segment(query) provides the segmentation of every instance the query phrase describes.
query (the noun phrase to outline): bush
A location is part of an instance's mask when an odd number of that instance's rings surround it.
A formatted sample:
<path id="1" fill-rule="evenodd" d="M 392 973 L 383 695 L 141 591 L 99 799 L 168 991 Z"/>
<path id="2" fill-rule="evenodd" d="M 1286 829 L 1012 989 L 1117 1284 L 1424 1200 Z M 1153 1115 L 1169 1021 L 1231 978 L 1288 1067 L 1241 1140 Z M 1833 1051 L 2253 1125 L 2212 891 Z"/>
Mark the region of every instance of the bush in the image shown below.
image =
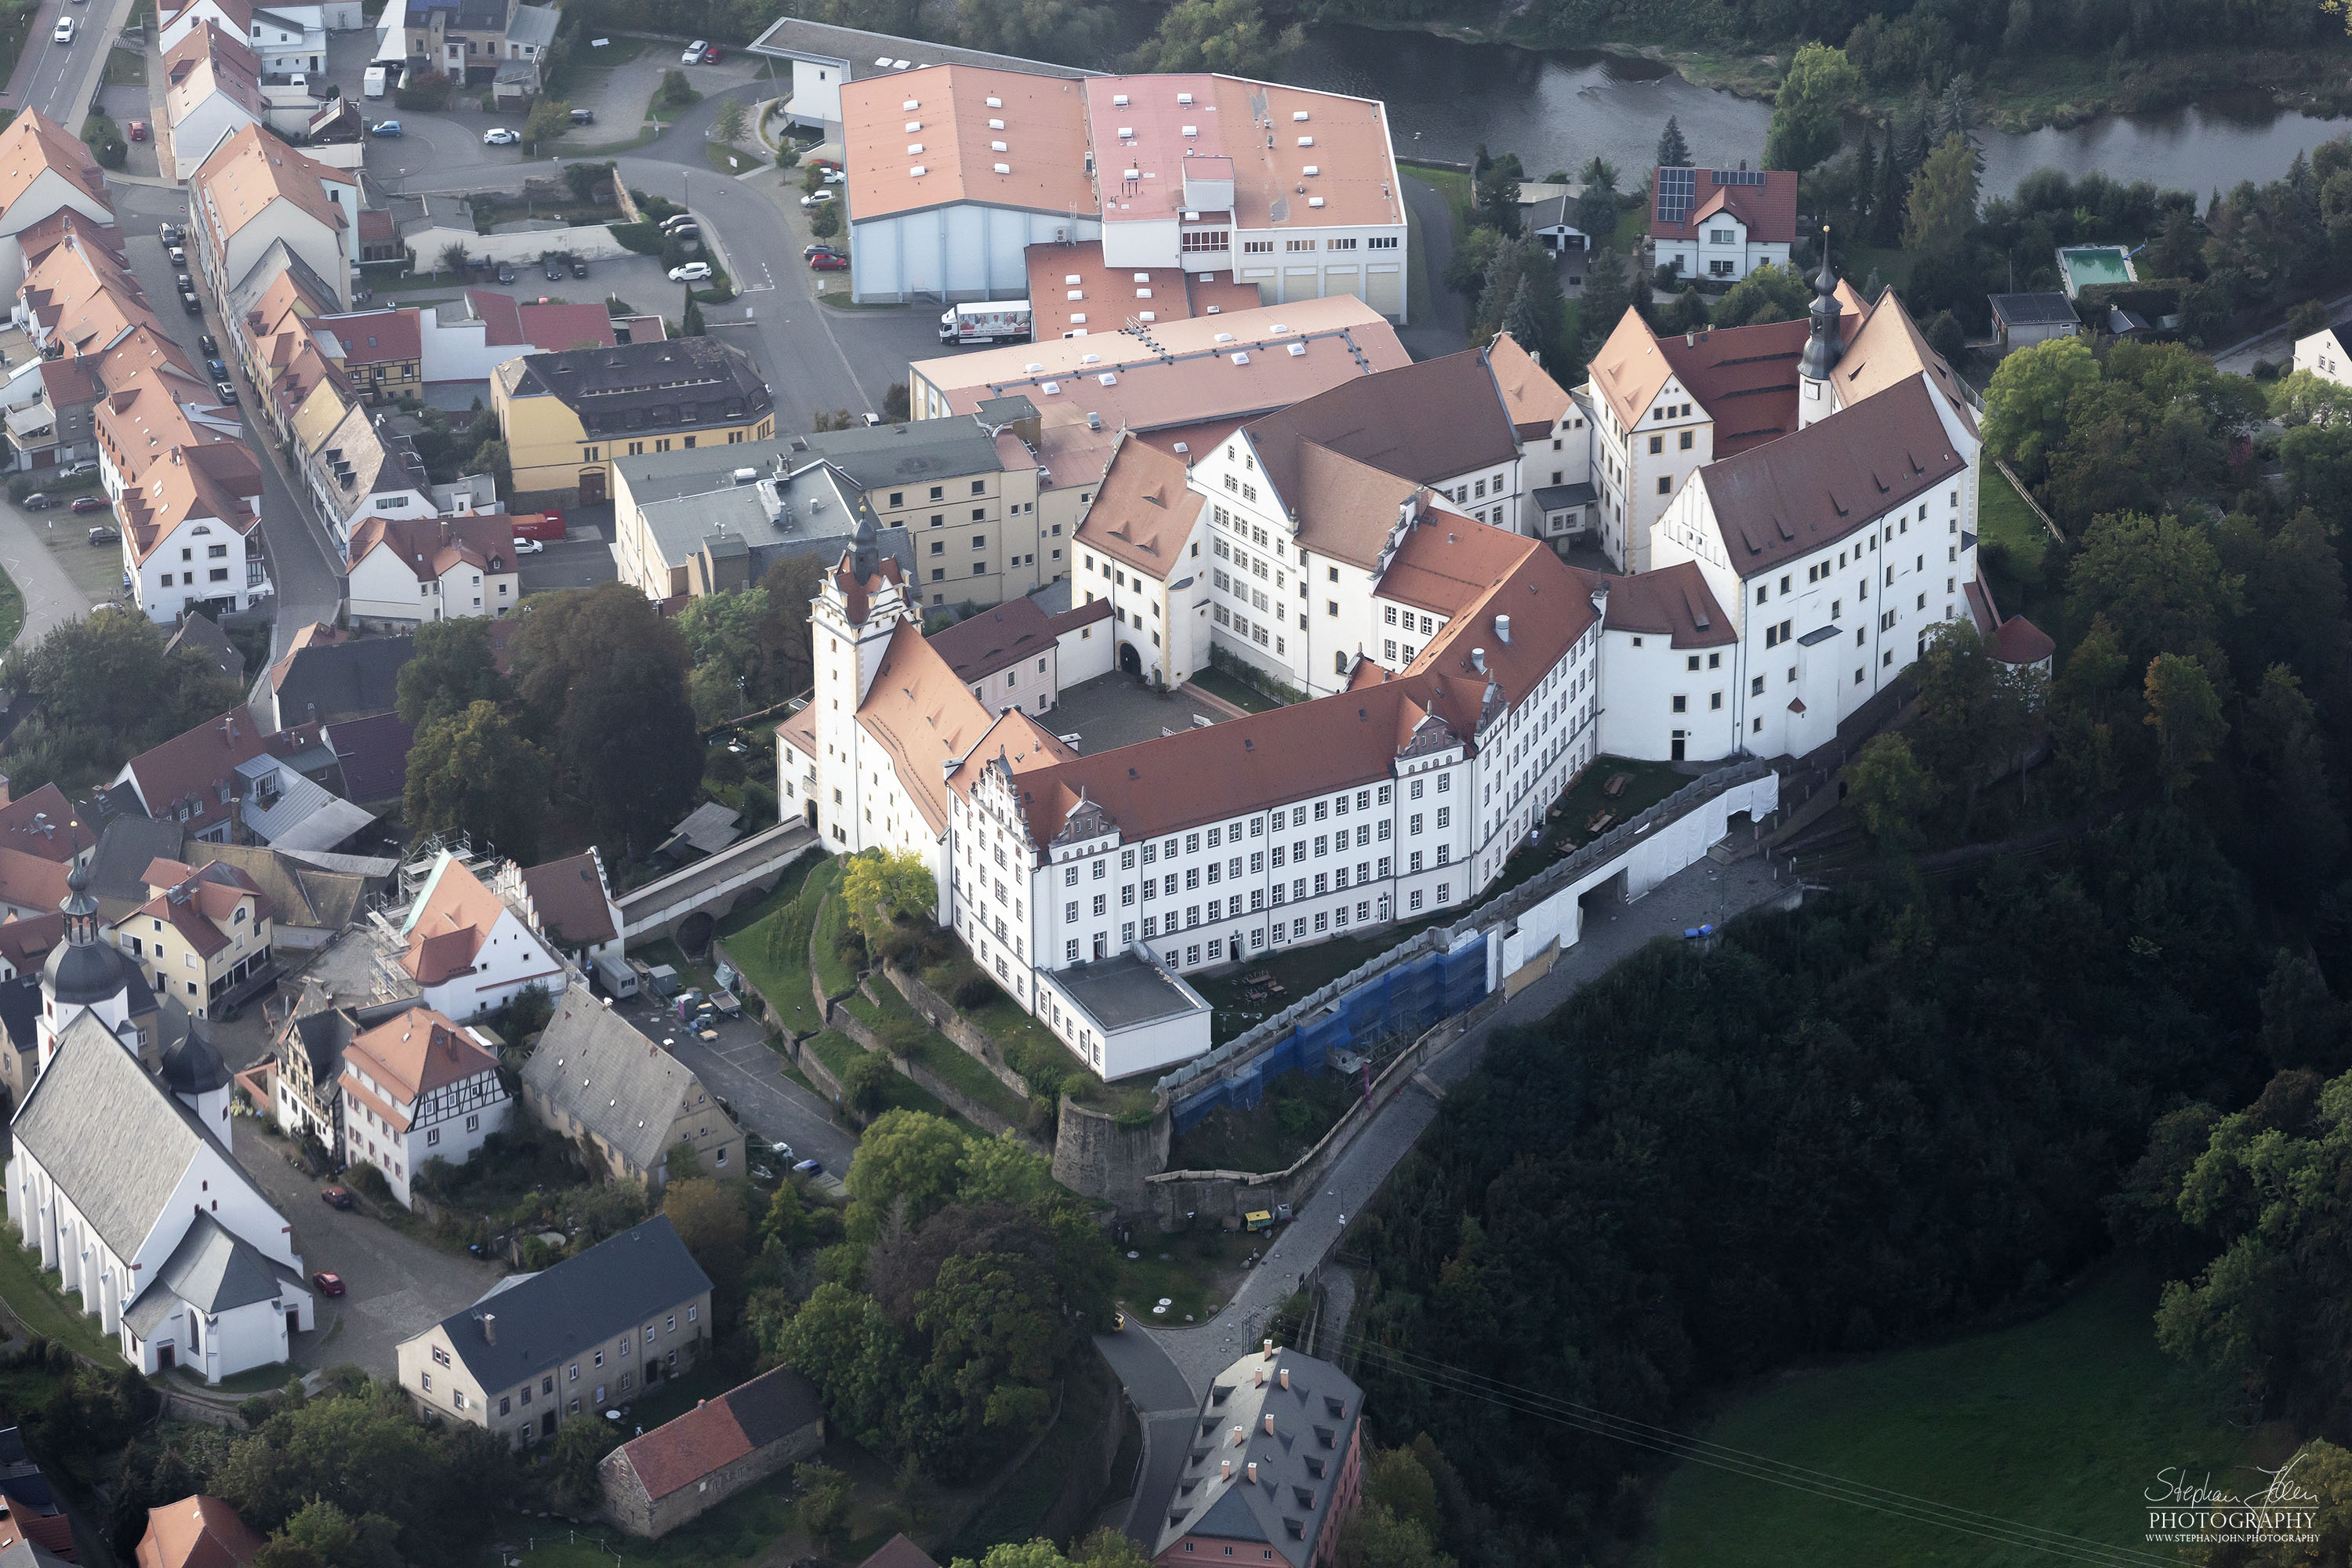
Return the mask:
<path id="1" fill-rule="evenodd" d="M 1002 992 L 985 974 L 975 972 L 962 978 L 955 984 L 950 999 L 959 1010 L 978 1010 L 991 1005 L 1002 997 Z"/>
<path id="2" fill-rule="evenodd" d="M 682 69 L 672 68 L 665 72 L 661 86 L 654 100 L 656 108 L 667 108 L 675 110 L 699 101 L 703 95 L 692 88 Z"/>
<path id="3" fill-rule="evenodd" d="M 278 1394 L 256 1394 L 241 1402 L 237 1407 L 240 1417 L 248 1428 L 258 1428 L 276 1414 L 281 1402 Z"/>
<path id="4" fill-rule="evenodd" d="M 395 106 L 403 110 L 440 110 L 446 108 L 452 90 L 451 79 L 439 71 L 428 70 L 420 74 L 405 77 L 393 95 Z"/>
<path id="5" fill-rule="evenodd" d="M 2268 360 L 2257 360 L 2251 368 L 2252 378 L 2258 383 L 2270 383 L 2279 380 L 2282 373 L 2279 365 Z"/>
<path id="6" fill-rule="evenodd" d="M 371 1163 L 359 1163 L 352 1166 L 345 1173 L 346 1184 L 372 1198 L 381 1201 L 389 1200 L 391 1194 L 387 1181 L 379 1168 Z"/>
<path id="7" fill-rule="evenodd" d="M 662 255 L 667 242 L 656 221 L 646 221 L 637 223 L 607 225 L 608 230 L 626 249 L 638 254 L 658 257 Z"/>
<path id="8" fill-rule="evenodd" d="M 840 233 L 842 225 L 838 202 L 823 205 L 815 210 L 811 222 L 812 232 L 818 239 L 833 238 Z"/>
<path id="9" fill-rule="evenodd" d="M 81 137 L 100 166 L 109 170 L 121 170 L 127 163 L 127 146 L 115 121 L 102 113 L 91 112 L 86 120 Z"/>

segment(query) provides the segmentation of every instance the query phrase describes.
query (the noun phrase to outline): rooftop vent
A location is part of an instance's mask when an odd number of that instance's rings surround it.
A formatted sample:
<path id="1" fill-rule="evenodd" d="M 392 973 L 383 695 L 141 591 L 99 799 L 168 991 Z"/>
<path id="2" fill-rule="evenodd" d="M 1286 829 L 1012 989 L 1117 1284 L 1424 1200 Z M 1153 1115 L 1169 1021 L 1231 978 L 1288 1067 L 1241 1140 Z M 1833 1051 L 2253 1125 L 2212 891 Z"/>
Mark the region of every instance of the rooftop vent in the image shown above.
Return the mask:
<path id="1" fill-rule="evenodd" d="M 1319 165 L 1314 164 L 1304 165 L 1302 172 L 1304 175 L 1312 177 L 1319 175 Z"/>
<path id="2" fill-rule="evenodd" d="M 1101 355 L 1090 353 L 1081 355 L 1081 363 L 1098 363 Z"/>
<path id="3" fill-rule="evenodd" d="M 1308 203 L 1309 208 L 1322 208 L 1325 205 L 1324 197 L 1309 197 Z"/>
<path id="4" fill-rule="evenodd" d="M 910 99 L 902 102 L 902 110 L 906 111 L 912 111 L 919 109 L 919 103 L 918 100 Z M 887 60 L 877 61 L 877 64 L 887 64 Z"/>
<path id="5" fill-rule="evenodd" d="M 1011 171 L 1009 164 L 1004 163 L 997 163 L 992 165 L 994 174 L 1009 174 Z"/>
<path id="6" fill-rule="evenodd" d="M 1087 416 L 1087 426 L 1090 431 L 1099 431 L 1102 426 L 1101 417 L 1098 412 L 1089 412 Z"/>
<path id="7" fill-rule="evenodd" d="M 1112 101 L 1114 107 L 1128 108 L 1129 101 L 1129 96 L 1124 93 L 1114 95 Z"/>
<path id="8" fill-rule="evenodd" d="M 925 153 L 925 144 L 919 142 L 908 143 L 907 153 L 911 155 L 919 155 Z"/>
<path id="9" fill-rule="evenodd" d="M 1294 122 L 1307 122 L 1310 117 L 1309 111 L 1303 110 L 1294 110 L 1291 117 Z"/>
<path id="10" fill-rule="evenodd" d="M 1303 148 L 1308 148 L 1315 145 L 1314 138 L 1310 136 L 1302 136 L 1297 139 L 1297 146 Z"/>
<path id="11" fill-rule="evenodd" d="M 1141 172 L 1137 168 L 1130 167 L 1123 170 L 1123 179 L 1129 181 L 1139 180 Z"/>
<path id="12" fill-rule="evenodd" d="M 1177 96 L 1177 103 L 1181 106 L 1191 106 L 1194 100 L 1193 93 L 1188 92 L 1179 92 Z"/>
<path id="13" fill-rule="evenodd" d="M 1139 313 L 1140 321 L 1147 322 L 1156 321 L 1156 311 L 1146 310 Z"/>
<path id="14" fill-rule="evenodd" d="M 1044 370 L 1042 363 L 1033 363 L 1024 365 L 1025 372 L 1029 374 L 1041 374 Z M 1069 280 L 1073 282 L 1078 281 L 1074 276 Z"/>
<path id="15" fill-rule="evenodd" d="M 1307 353 L 1306 347 L 1303 343 L 1294 342 L 1286 345 L 1288 354 L 1294 357 L 1303 357 Z"/>
<path id="16" fill-rule="evenodd" d="M 1061 389 L 1061 384 L 1057 381 L 1047 380 L 1042 384 L 1041 388 L 1042 393 L 1047 395 L 1058 395 Z"/>
<path id="17" fill-rule="evenodd" d="M 1135 134 L 1132 127 L 1121 126 L 1117 129 L 1117 136 L 1122 140 L 1131 140 Z"/>
<path id="18" fill-rule="evenodd" d="M 927 174 L 927 166 L 920 164 L 916 164 L 909 167 L 909 175 L 916 177 L 921 177 Z"/>
<path id="19" fill-rule="evenodd" d="M 1220 342 L 1228 342 L 1234 341 L 1234 334 L 1221 331 L 1215 334 L 1214 341 Z"/>
<path id="20" fill-rule="evenodd" d="M 1000 140 L 991 142 L 991 151 L 1002 153 L 1009 150 L 1007 142 Z"/>
<path id="21" fill-rule="evenodd" d="M 1193 138 L 1198 136 L 1198 126 L 1190 124 L 1181 126 L 1181 134 L 1187 138 Z"/>
<path id="22" fill-rule="evenodd" d="M 1111 372 L 1104 372 L 1097 377 L 1098 384 L 1107 387 L 1115 385 L 1117 382 L 1116 374 Z"/>
<path id="23" fill-rule="evenodd" d="M 1002 131 L 1005 129 L 1005 121 L 992 118 L 987 121 L 988 128 L 992 131 Z"/>
<path id="24" fill-rule="evenodd" d="M 989 96 L 984 100 L 985 106 L 993 109 L 1003 107 L 1002 98 L 996 96 Z"/>
<path id="25" fill-rule="evenodd" d="M 923 128 L 922 122 L 919 120 L 910 120 L 904 123 L 904 131 L 910 133 L 920 132 Z"/>
<path id="26" fill-rule="evenodd" d="M 1249 354 L 1245 352 L 1236 352 L 1230 356 L 1233 363 L 1238 365 L 1246 365 L 1249 362 Z"/>

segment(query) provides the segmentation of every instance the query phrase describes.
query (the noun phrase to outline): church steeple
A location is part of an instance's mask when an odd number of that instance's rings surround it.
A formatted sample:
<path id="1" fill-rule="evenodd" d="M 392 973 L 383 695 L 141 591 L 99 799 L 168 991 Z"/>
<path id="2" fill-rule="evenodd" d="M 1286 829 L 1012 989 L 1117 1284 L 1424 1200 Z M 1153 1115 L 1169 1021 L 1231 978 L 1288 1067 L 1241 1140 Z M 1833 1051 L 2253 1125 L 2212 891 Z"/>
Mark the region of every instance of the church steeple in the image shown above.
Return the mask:
<path id="1" fill-rule="evenodd" d="M 77 860 L 67 879 L 68 896 L 60 906 L 64 918 L 64 935 L 69 945 L 89 947 L 97 942 L 98 902 L 89 890 L 89 876 L 77 856 Z"/>
<path id="2" fill-rule="evenodd" d="M 1801 390 L 1799 422 L 1801 428 L 1835 411 L 1836 404 L 1829 378 L 1843 352 L 1840 329 L 1843 308 L 1836 296 L 1839 281 L 1831 261 L 1829 226 L 1822 226 L 1821 267 L 1813 281 L 1815 298 L 1809 310 L 1809 335 L 1801 354 L 1799 368 Z"/>

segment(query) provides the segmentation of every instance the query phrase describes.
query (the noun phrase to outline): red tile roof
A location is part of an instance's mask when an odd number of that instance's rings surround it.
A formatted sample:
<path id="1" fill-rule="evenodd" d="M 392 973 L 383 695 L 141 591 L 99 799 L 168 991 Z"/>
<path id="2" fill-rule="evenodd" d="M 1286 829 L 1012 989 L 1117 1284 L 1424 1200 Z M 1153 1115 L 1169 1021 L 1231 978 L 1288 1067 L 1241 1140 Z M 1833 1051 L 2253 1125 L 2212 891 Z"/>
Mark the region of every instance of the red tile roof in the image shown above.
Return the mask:
<path id="1" fill-rule="evenodd" d="M 312 331 L 331 331 L 343 350 L 343 362 L 346 365 L 399 362 L 419 359 L 421 353 L 421 310 L 412 306 L 342 315 L 326 315 L 312 319 Z"/>
<path id="2" fill-rule="evenodd" d="M 195 727 L 131 759 L 123 771 L 150 816 L 160 819 L 173 815 L 184 802 L 191 807 L 189 821 L 201 825 L 234 815 L 234 784 L 237 765 L 267 752 L 266 732 L 262 731 L 246 705 L 241 703 L 218 718 Z"/>
<path id="3" fill-rule="evenodd" d="M 63 913 L 54 911 L 0 922 L 0 953 L 20 976 L 37 973 L 49 952 L 63 937 Z"/>
<path id="4" fill-rule="evenodd" d="M 477 954 L 505 910 L 504 903 L 459 860 L 446 859 L 426 897 L 415 912 L 407 930 L 408 948 L 401 962 L 404 970 L 422 985 L 439 984 L 471 969 Z"/>
<path id="5" fill-rule="evenodd" d="M 1696 237 L 1704 219 L 1724 212 L 1738 216 L 1748 227 L 1749 243 L 1792 243 L 1795 234 L 1799 176 L 1795 172 L 1765 171 L 1762 185 L 1715 184 L 1718 171 L 1696 169 L 1696 185 L 1694 200 L 1679 223 L 1659 220 L 1653 199 L 1650 233 L 1654 239 L 1689 239 Z"/>
<path id="6" fill-rule="evenodd" d="M 149 1511 L 148 1530 L 135 1551 L 138 1568 L 238 1568 L 257 1555 L 265 1542 L 226 1502 L 199 1494 Z"/>
<path id="7" fill-rule="evenodd" d="M 1187 486 L 1185 463 L 1129 434 L 1119 444 L 1076 532 L 1078 542 L 1161 581 L 1184 571 L 1182 549 L 1205 503 L 1202 496 Z"/>
<path id="8" fill-rule="evenodd" d="M 345 1049 L 346 1068 L 355 1065 L 412 1107 L 423 1093 L 495 1071 L 498 1060 L 448 1018 L 428 1007 L 412 1007 L 354 1037 Z"/>
<path id="9" fill-rule="evenodd" d="M 60 789 L 52 782 L 0 807 L 0 845 L 58 861 L 70 860 L 75 853 L 74 810 Z M 35 816 L 45 817 L 45 826 L 36 826 Z"/>
<path id="10" fill-rule="evenodd" d="M 598 858 L 591 852 L 583 853 L 520 871 L 540 929 L 550 937 L 568 944 L 593 945 L 611 941 L 616 934 Z"/>
<path id="11" fill-rule="evenodd" d="M 585 347 L 617 345 L 609 310 L 599 303 L 525 303 L 517 307 L 522 340 L 539 351 L 553 353 Z"/>
<path id="12" fill-rule="evenodd" d="M 1727 646 L 1738 641 L 1737 628 L 1708 588 L 1703 573 L 1695 562 L 1686 561 L 1633 576 L 1590 575 L 1608 587 L 1604 622 L 1610 631 L 1670 636 L 1672 647 L 1678 648 Z"/>
<path id="13" fill-rule="evenodd" d="M 501 346 L 527 343 L 527 340 L 522 331 L 518 303 L 512 297 L 484 290 L 467 290 L 466 297 L 473 315 L 486 325 L 486 345 Z"/>

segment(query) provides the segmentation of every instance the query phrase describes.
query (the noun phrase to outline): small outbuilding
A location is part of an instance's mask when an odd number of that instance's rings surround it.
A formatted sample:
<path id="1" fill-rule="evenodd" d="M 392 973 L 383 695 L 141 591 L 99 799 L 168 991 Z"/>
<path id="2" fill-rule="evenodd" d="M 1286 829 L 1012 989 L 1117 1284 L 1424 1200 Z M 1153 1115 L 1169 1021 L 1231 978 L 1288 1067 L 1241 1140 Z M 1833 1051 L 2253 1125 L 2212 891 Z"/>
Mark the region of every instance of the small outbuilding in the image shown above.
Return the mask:
<path id="1" fill-rule="evenodd" d="M 656 1540 L 752 1484 L 820 1450 L 824 1441 L 824 1414 L 816 1391 L 807 1379 L 790 1368 L 777 1367 L 614 1449 L 599 1468 L 606 1512 L 623 1531 Z"/>
<path id="2" fill-rule="evenodd" d="M 2054 339 L 2077 335 L 2082 323 L 2072 302 L 2063 292 L 2042 292 L 1995 294 L 1989 297 L 1995 336 L 2004 348 L 2015 349 Z"/>

